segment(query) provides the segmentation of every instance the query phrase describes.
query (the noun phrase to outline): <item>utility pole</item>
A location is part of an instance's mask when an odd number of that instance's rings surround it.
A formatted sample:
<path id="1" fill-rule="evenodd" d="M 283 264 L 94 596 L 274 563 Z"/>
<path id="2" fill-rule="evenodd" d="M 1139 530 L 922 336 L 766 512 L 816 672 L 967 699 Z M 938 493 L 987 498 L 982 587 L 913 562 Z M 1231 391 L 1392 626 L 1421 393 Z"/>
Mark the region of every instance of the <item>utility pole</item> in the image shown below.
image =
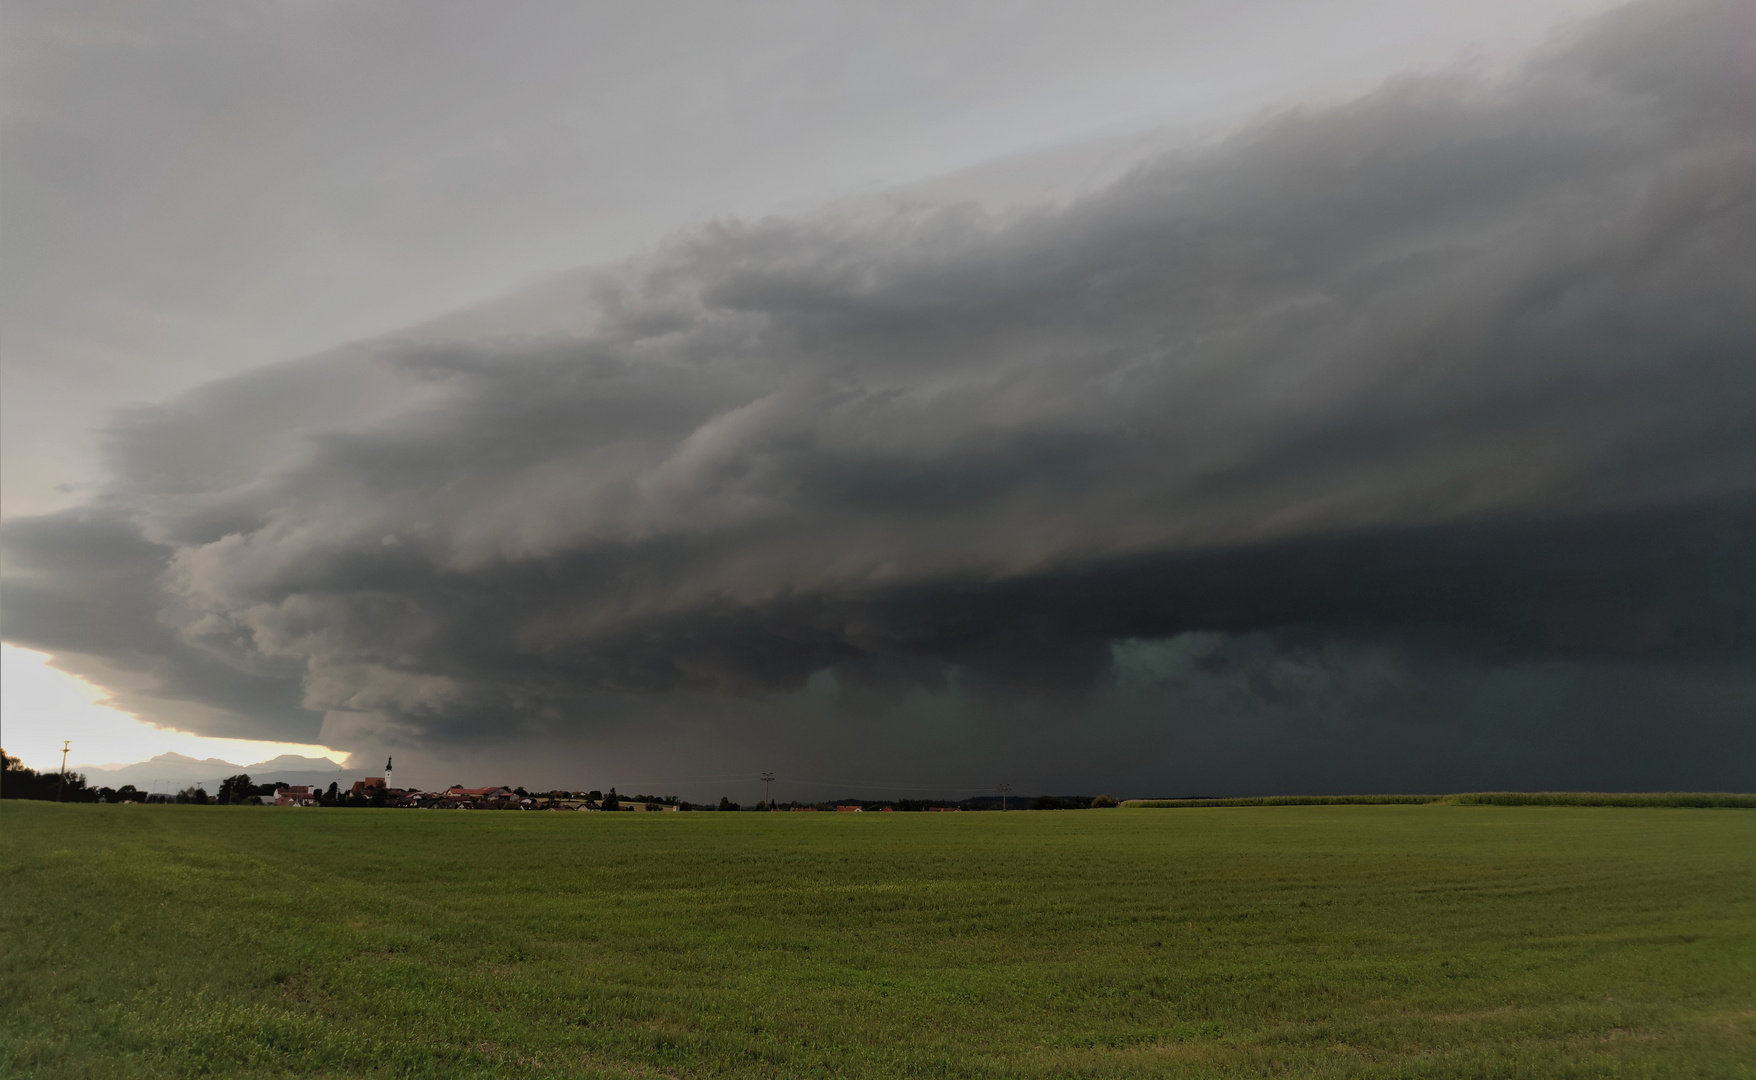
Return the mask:
<path id="1" fill-rule="evenodd" d="M 57 803 L 63 800 L 66 778 L 66 762 L 70 747 L 70 740 L 64 740 L 63 759 L 61 767 L 57 797 Z"/>
<path id="2" fill-rule="evenodd" d="M 998 784 L 998 789 L 1002 796 L 1002 809 L 1004 812 L 1007 808 L 1007 796 L 1012 789 L 1012 785 L 1007 783 Z"/>
<path id="3" fill-rule="evenodd" d="M 769 793 L 771 784 L 775 777 L 773 772 L 764 772 L 761 775 L 765 790 L 764 802 L 767 809 L 773 811 L 773 804 Z"/>

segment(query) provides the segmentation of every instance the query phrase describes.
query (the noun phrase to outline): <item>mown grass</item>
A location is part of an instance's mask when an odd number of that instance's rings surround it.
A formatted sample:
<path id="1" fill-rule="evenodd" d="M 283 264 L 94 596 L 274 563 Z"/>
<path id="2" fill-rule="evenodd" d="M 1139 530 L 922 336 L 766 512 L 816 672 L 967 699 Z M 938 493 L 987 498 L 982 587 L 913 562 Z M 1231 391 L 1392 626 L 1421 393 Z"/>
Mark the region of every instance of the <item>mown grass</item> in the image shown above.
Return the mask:
<path id="1" fill-rule="evenodd" d="M 1586 792 L 1480 792 L 1439 795 L 1386 794 L 1362 795 L 1298 795 L 1221 798 L 1137 799 L 1125 801 L 1122 805 L 1137 808 L 1169 808 L 1332 805 L 1422 805 L 1428 804 L 1530 806 L 1596 806 L 1670 808 L 1723 808 L 1756 809 L 1756 794 L 1675 792 L 1611 793 Z"/>
<path id="2" fill-rule="evenodd" d="M 13 1076 L 625 1077 L 1752 1076 L 1756 1059 L 1756 815 L 1693 810 L 1431 805 L 1327 806 L 1164 815 L 1137 811 L 859 815 L 717 814 L 594 815 L 9 804 L 0 807 L 8 895 L 0 913 L 0 1072 Z"/>

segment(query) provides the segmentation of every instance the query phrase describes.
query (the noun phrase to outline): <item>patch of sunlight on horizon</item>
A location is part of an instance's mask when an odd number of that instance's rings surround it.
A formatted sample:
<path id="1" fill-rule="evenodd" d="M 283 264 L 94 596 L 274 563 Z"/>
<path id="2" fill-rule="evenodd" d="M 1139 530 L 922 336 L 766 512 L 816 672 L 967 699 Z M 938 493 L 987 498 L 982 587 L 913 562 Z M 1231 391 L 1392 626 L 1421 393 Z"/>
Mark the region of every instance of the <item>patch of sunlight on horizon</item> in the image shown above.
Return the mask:
<path id="1" fill-rule="evenodd" d="M 343 766 L 351 753 L 322 745 L 206 736 L 151 724 L 116 706 L 107 690 L 85 679 L 53 668 L 52 655 L 4 643 L 0 648 L 0 747 L 33 769 L 59 770 L 63 740 L 72 741 L 69 768 L 103 767 L 140 762 L 169 751 L 200 759 L 217 758 L 239 765 L 249 765 L 285 754 L 328 758 Z"/>

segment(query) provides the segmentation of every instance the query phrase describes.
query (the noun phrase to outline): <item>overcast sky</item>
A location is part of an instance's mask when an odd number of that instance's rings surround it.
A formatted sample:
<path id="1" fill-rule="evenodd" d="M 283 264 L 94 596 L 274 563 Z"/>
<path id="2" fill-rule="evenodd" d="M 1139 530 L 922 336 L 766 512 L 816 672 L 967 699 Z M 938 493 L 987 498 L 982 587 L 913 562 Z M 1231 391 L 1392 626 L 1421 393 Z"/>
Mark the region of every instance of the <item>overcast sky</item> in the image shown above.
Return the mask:
<path id="1" fill-rule="evenodd" d="M 956 790 L 995 783 L 1142 794 L 1212 791 L 1745 786 L 1756 755 L 1753 289 L 1751 6 L 1738 3 L 1553 4 L 781 5 L 14 5 L 7 23 L 4 246 L 5 636 L 92 680 L 144 718 L 207 734 L 396 754 L 431 784 L 468 762 L 543 784 L 651 786 L 709 797 L 725 777 L 771 768 L 840 788 Z"/>
<path id="2" fill-rule="evenodd" d="M 1593 0 L 1490 0 L 1411 4 L 1399 0 L 1031 3 L 454 3 L 24 0 L 7 6 L 3 60 L 5 154 L 0 157 L 0 309 L 4 383 L 2 512 L 6 518 L 71 504 L 78 493 L 55 488 L 100 480 L 92 435 L 116 406 L 163 399 L 206 379 L 395 329 L 578 266 L 622 258 L 695 221 L 790 211 L 1096 135 L 1133 135 L 1155 126 L 1222 123 L 1317 96 L 1354 93 L 1401 69 L 1501 59 L 1540 38 L 1556 20 L 1606 6 Z M 1113 150 L 1078 162 L 1092 171 L 1117 156 Z"/>

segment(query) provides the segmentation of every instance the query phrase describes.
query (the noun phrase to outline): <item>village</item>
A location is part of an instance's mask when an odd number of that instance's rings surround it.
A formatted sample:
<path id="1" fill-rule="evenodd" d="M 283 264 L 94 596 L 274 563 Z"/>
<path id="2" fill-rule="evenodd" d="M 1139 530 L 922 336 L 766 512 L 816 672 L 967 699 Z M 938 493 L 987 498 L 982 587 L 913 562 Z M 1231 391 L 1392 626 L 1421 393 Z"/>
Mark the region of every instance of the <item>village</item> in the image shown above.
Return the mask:
<path id="1" fill-rule="evenodd" d="M 363 806 L 410 809 L 493 810 L 600 812 L 740 811 L 747 808 L 722 797 L 717 804 L 692 804 L 675 796 L 619 795 L 613 787 L 609 792 L 556 790 L 532 793 L 521 787 L 492 786 L 478 787 L 453 786 L 437 792 L 392 787 L 385 777 L 366 777 L 345 790 L 332 783 L 327 790 L 306 785 L 274 785 L 272 792 L 253 797 L 264 805 L 283 807 Z M 882 812 L 907 811 L 958 812 L 967 809 L 986 809 L 987 805 L 967 805 L 934 800 L 906 800 L 899 802 L 871 802 L 860 799 L 831 802 L 775 804 L 759 802 L 749 809 L 758 811 L 819 812 Z M 965 803 L 984 804 L 991 800 L 977 799 Z M 1075 800 L 1087 804 L 1094 800 Z"/>
<path id="2" fill-rule="evenodd" d="M 1119 801 L 1114 795 L 1009 796 L 1010 785 L 1001 785 L 997 795 L 974 795 L 960 800 L 921 798 L 877 799 L 847 798 L 817 801 L 760 801 L 744 806 L 723 795 L 716 803 L 692 803 L 673 795 L 618 794 L 617 790 L 528 790 L 521 786 L 495 785 L 475 787 L 455 784 L 438 791 L 395 786 L 388 760 L 382 776 L 368 776 L 343 787 L 339 779 L 325 786 L 279 779 L 259 783 L 244 772 L 214 781 L 192 783 L 178 791 L 142 790 L 130 782 L 117 787 L 91 784 L 81 772 L 39 772 L 2 753 L 4 781 L 0 788 L 6 798 L 81 803 L 115 804 L 262 805 L 286 808 L 363 808 L 618 812 L 752 811 L 825 812 L 950 812 L 1019 809 L 1043 810 L 1115 807 Z M 765 788 L 776 779 L 769 773 L 760 779 Z"/>
<path id="3" fill-rule="evenodd" d="M 331 805 L 365 805 L 394 808 L 435 809 L 582 811 L 620 811 L 624 812 L 681 811 L 686 805 L 673 796 L 658 798 L 647 796 L 622 798 L 612 789 L 607 796 L 597 791 L 583 792 L 556 790 L 536 793 L 505 786 L 466 787 L 454 786 L 438 792 L 390 787 L 385 777 L 366 777 L 344 791 L 332 783 L 328 791 L 305 785 L 277 786 L 271 794 L 258 796 L 263 804 L 286 807 L 313 807 Z"/>
<path id="4" fill-rule="evenodd" d="M 997 794 L 969 796 L 960 800 L 923 798 L 876 799 L 846 798 L 817 801 L 761 801 L 744 806 L 723 795 L 716 803 L 692 803 L 673 795 L 619 794 L 613 786 L 608 792 L 558 789 L 532 791 L 520 786 L 496 785 L 474 787 L 457 784 L 436 791 L 395 786 L 388 759 L 382 776 L 368 776 L 342 788 L 342 779 L 327 784 L 296 784 L 285 778 L 260 783 L 243 772 L 214 781 L 192 783 L 178 791 L 142 790 L 130 782 L 117 787 L 91 784 L 83 772 L 40 772 L 1 752 L 4 780 L 0 787 L 6 798 L 81 803 L 116 804 L 263 805 L 287 808 L 365 808 L 617 812 L 749 811 L 828 812 L 951 812 L 1018 809 L 1045 810 L 1117 807 L 1119 801 L 1113 794 L 1010 797 L 1011 785 L 1001 784 Z M 772 773 L 755 780 L 766 786 L 776 781 Z"/>

